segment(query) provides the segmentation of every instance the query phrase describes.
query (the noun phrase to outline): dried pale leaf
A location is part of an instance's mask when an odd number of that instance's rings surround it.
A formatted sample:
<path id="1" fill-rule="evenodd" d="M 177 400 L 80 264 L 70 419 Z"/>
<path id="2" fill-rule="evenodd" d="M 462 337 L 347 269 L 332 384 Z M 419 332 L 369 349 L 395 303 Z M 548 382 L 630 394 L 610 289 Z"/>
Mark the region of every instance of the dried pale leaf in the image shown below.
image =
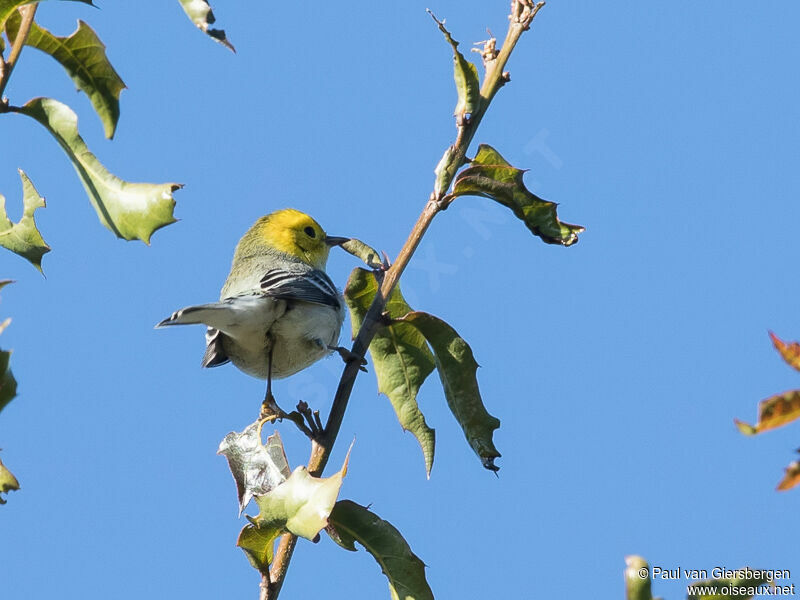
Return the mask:
<path id="1" fill-rule="evenodd" d="M 10 491 L 19 489 L 19 483 L 15 476 L 5 467 L 0 459 L 0 505 L 5 504 L 6 500 L 1 495 Z"/>
<path id="2" fill-rule="evenodd" d="M 467 123 L 471 115 L 478 110 L 480 103 L 480 83 L 477 68 L 472 62 L 468 61 L 458 49 L 459 44 L 445 27 L 444 21 L 439 21 L 429 9 L 428 12 L 437 24 L 440 30 L 444 35 L 447 42 L 451 45 L 454 55 L 454 77 L 458 98 L 454 113 L 459 124 Z"/>
<path id="3" fill-rule="evenodd" d="M 224 30 L 212 28 L 216 20 L 210 5 L 206 0 L 179 0 L 182 7 L 188 17 L 199 29 L 218 42 L 235 52 L 235 47 L 228 41 Z"/>
<path id="4" fill-rule="evenodd" d="M 783 478 L 776 488 L 779 491 L 786 491 L 795 487 L 800 484 L 800 461 L 793 461 L 785 470 L 785 474 Z"/>
<path id="5" fill-rule="evenodd" d="M 311 540 L 315 539 L 319 532 L 328 525 L 328 518 L 335 503 L 345 475 L 349 458 L 349 453 L 340 471 L 327 478 L 318 478 L 310 475 L 304 466 L 298 466 L 285 482 L 263 495 L 256 495 L 256 502 L 260 509 L 259 514 L 250 520 L 257 528 L 276 528 L 282 532 L 287 531 L 295 535 Z"/>
<path id="6" fill-rule="evenodd" d="M 77 30 L 67 37 L 58 37 L 33 22 L 25 43 L 50 55 L 61 64 L 78 89 L 86 93 L 103 124 L 106 137 L 113 138 L 120 112 L 119 103 L 120 93 L 126 86 L 107 58 L 104 45 L 93 30 L 84 22 L 79 20 Z M 15 12 L 8 20 L 7 30 L 11 39 L 15 39 L 22 18 Z"/>
<path id="7" fill-rule="evenodd" d="M 653 600 L 651 589 L 651 582 L 649 566 L 647 562 L 643 557 L 634 555 L 624 557 L 626 565 L 625 572 L 626 600 Z M 647 574 L 644 578 L 640 575 Z"/>
<path id="8" fill-rule="evenodd" d="M 787 344 L 780 339 L 773 333 L 769 332 L 770 337 L 774 345 L 786 363 L 797 370 L 800 370 L 800 343 L 792 342 Z"/>
<path id="9" fill-rule="evenodd" d="M 424 312 L 411 312 L 398 320 L 412 325 L 423 335 L 433 350 L 437 369 L 442 383 L 449 408 L 459 423 L 469 444 L 481 460 L 484 467 L 495 472 L 499 469 L 494 463 L 494 459 L 501 456 L 493 444 L 493 433 L 500 425 L 500 421 L 488 413 L 482 401 L 476 376 L 478 365 L 468 344 L 449 324 L 434 316 Z"/>
<path id="10" fill-rule="evenodd" d="M 268 438 L 266 445 L 261 443 L 261 430 L 263 422 L 259 420 L 248 426 L 240 433 L 232 432 L 225 436 L 218 449 L 218 454 L 225 456 L 236 484 L 240 513 L 247 505 L 254 495 L 266 494 L 288 479 L 290 472 L 280 435 L 276 432 Z"/>
<path id="11" fill-rule="evenodd" d="M 754 426 L 735 419 L 735 423 L 741 432 L 746 435 L 753 435 L 779 427 L 789 423 L 800 417 L 800 390 L 795 390 L 776 395 L 761 401 L 758 407 L 758 422 Z"/>
<path id="12" fill-rule="evenodd" d="M 424 456 L 426 472 L 429 476 L 433 464 L 435 445 L 435 431 L 428 426 L 416 400 L 419 388 L 435 367 L 434 358 L 423 337 L 413 326 L 403 323 L 393 323 L 378 330 L 370 345 L 369 349 L 378 384 L 378 390 L 388 397 L 403 429 L 411 432 L 419 442 Z M 373 273 L 361 268 L 355 268 L 349 277 L 344 294 L 350 312 L 354 337 L 358 331 L 378 289 L 377 281 Z M 390 297 L 385 309 L 391 317 L 399 317 L 411 311 L 397 286 Z"/>
<path id="13" fill-rule="evenodd" d="M 530 192 L 525 186 L 523 180 L 524 171 L 513 167 L 495 150 L 490 146 L 482 144 L 477 154 L 468 167 L 459 173 L 452 192 L 453 196 L 474 195 L 489 198 L 511 209 L 518 218 L 522 220 L 531 232 L 547 243 L 569 246 L 578 242 L 578 234 L 584 231 L 584 227 L 561 222 L 558 218 L 555 203 L 544 200 Z"/>
<path id="14" fill-rule="evenodd" d="M 43 255 L 50 251 L 50 247 L 46 244 L 36 226 L 34 213 L 36 209 L 45 207 L 45 200 L 38 193 L 30 180 L 23 171 L 19 169 L 23 190 L 23 216 L 19 222 L 15 224 L 9 219 L 5 209 L 5 198 L 0 193 L 0 245 L 25 258 L 42 273 L 41 263 Z"/>
<path id="15" fill-rule="evenodd" d="M 78 132 L 76 114 L 67 106 L 50 98 L 35 98 L 18 110 L 41 123 L 57 140 L 73 164 L 90 199 L 102 223 L 117 236 L 126 240 L 139 239 L 148 244 L 153 231 L 175 222 L 173 212 L 175 201 L 171 193 L 183 186 L 173 183 L 153 184 L 128 182 L 120 179 L 108 171 L 89 150 Z"/>
<path id="16" fill-rule="evenodd" d="M 348 500 L 338 501 L 330 515 L 330 527 L 327 532 L 335 531 L 331 538 L 346 549 L 354 551 L 356 541 L 362 545 L 375 559 L 388 579 L 392 600 L 433 600 L 433 594 L 425 576 L 425 564 L 413 552 L 398 530 L 387 521 L 382 519 L 366 508 Z"/>
<path id="17" fill-rule="evenodd" d="M 687 600 L 749 600 L 757 596 L 761 597 L 764 590 L 758 591 L 760 587 L 770 583 L 770 579 L 760 574 L 766 571 L 754 570 L 746 567 L 737 571 L 743 571 L 742 577 L 720 578 L 693 582 L 693 588 L 698 591 L 687 596 Z M 737 590 L 737 593 L 733 593 L 733 589 Z M 699 590 L 703 590 L 702 594 Z"/>

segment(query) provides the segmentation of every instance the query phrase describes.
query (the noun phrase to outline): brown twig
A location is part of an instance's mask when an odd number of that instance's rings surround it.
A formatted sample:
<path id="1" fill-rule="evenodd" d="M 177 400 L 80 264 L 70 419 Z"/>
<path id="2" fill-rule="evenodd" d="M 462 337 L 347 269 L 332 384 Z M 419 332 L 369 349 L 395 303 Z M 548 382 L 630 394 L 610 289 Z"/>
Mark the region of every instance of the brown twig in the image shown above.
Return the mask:
<path id="1" fill-rule="evenodd" d="M 19 10 L 21 17 L 20 27 L 14 40 L 7 61 L 0 57 L 0 62 L 2 62 L 2 69 L 0 69 L 0 112 L 3 107 L 7 106 L 7 102 L 3 98 L 3 94 L 30 31 L 38 5 L 37 3 L 22 6 Z"/>
<path id="2" fill-rule="evenodd" d="M 483 116 L 495 94 L 508 81 L 508 74 L 503 71 L 511 53 L 523 32 L 527 30 L 536 14 L 545 3 L 528 0 L 513 0 L 508 31 L 502 47 L 494 59 L 487 62 L 485 78 L 480 92 L 481 103 L 468 121 L 459 124 L 456 142 L 447 150 L 448 160 L 443 166 L 446 176 L 438 191 L 432 194 L 394 262 L 384 275 L 380 288 L 367 312 L 350 351 L 359 358 L 364 358 L 370 343 L 381 325 L 386 302 L 434 218 L 447 204 L 442 202 L 458 170 L 464 162 L 466 153 Z M 360 365 L 358 360 L 347 362 L 336 392 L 329 417 L 322 436 L 312 443 L 312 450 L 307 470 L 314 476 L 321 476 L 330 456 L 339 432 Z M 275 600 L 280 592 L 297 540 L 293 534 L 285 534 L 281 538 L 272 563 L 268 593 L 262 600 Z"/>

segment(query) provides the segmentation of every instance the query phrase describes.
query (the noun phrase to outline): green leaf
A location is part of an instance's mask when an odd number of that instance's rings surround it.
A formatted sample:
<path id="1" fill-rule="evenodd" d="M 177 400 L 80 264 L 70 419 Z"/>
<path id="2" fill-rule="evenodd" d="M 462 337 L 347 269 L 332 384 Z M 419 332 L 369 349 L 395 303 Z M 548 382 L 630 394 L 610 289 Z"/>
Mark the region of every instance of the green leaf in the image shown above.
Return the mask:
<path id="1" fill-rule="evenodd" d="M 731 572 L 736 574 L 732 577 L 718 578 L 693 583 L 692 586 L 696 591 L 687 595 L 688 600 L 747 600 L 763 595 L 763 590 L 759 591 L 760 587 L 769 583 L 768 571 L 756 570 L 746 567 Z"/>
<path id="2" fill-rule="evenodd" d="M 42 273 L 41 263 L 43 255 L 50 251 L 50 247 L 46 244 L 36 226 L 34 213 L 36 209 L 45 207 L 45 200 L 38 193 L 30 180 L 22 170 L 18 170 L 22 181 L 23 193 L 23 216 L 18 223 L 14 223 L 9 219 L 5 209 L 5 197 L 0 193 L 0 245 L 23 257 L 33 264 Z"/>
<path id="3" fill-rule="evenodd" d="M 651 589 L 651 581 L 649 565 L 645 559 L 639 556 L 632 555 L 625 557 L 626 568 L 625 573 L 626 600 L 653 600 Z"/>
<path id="4" fill-rule="evenodd" d="M 435 366 L 434 358 L 423 337 L 413 326 L 403 323 L 394 323 L 378 330 L 370 345 L 369 350 L 376 375 L 379 393 L 384 393 L 389 399 L 403 429 L 411 432 L 419 442 L 425 459 L 426 472 L 429 477 L 433 465 L 435 444 L 435 431 L 428 426 L 416 400 L 418 390 Z M 355 268 L 349 277 L 344 294 L 350 312 L 353 330 L 355 336 L 378 289 L 378 284 L 373 273 L 361 268 Z M 393 319 L 402 316 L 411 311 L 397 286 L 391 295 L 385 309 Z"/>
<path id="5" fill-rule="evenodd" d="M 0 411 L 2 411 L 16 395 L 17 387 L 17 383 L 9 366 L 10 359 L 12 352 L 0 350 Z M 9 318 L 3 324 L 3 328 L 9 323 Z"/>
<path id="6" fill-rule="evenodd" d="M 0 505 L 5 504 L 6 500 L 1 496 L 6 492 L 19 489 L 19 482 L 15 477 L 3 464 L 0 459 Z"/>
<path id="7" fill-rule="evenodd" d="M 560 222 L 557 216 L 556 204 L 542 199 L 527 190 L 523 181 L 524 171 L 514 168 L 495 150 L 490 146 L 481 144 L 477 156 L 471 161 L 471 165 L 459 173 L 454 185 L 453 196 L 474 195 L 492 199 L 511 209 L 517 217 L 521 219 L 533 234 L 539 237 L 546 243 L 568 246 L 578 242 L 578 234 L 584 231 L 584 227 Z"/>
<path id="8" fill-rule="evenodd" d="M 285 481 L 291 475 L 281 439 L 277 431 L 267 439 L 266 445 L 261 443 L 261 431 L 264 421 L 260 420 L 250 425 L 240 433 L 230 432 L 221 442 L 217 453 L 225 456 L 236 483 L 240 512 L 245 508 L 254 495 L 267 493 Z"/>
<path id="9" fill-rule="evenodd" d="M 50 55 L 62 65 L 79 90 L 86 93 L 102 122 L 107 139 L 113 137 L 120 113 L 119 102 L 120 93 L 126 86 L 108 60 L 104 45 L 93 30 L 84 22 L 79 19 L 77 30 L 67 37 L 59 37 L 33 23 L 26 41 L 27 45 L 34 47 Z M 15 39 L 21 22 L 20 13 L 13 13 L 8 21 L 7 31 L 11 39 Z"/>
<path id="10" fill-rule="evenodd" d="M 67 106 L 50 98 L 35 98 L 17 110 L 40 122 L 57 140 L 72 162 L 102 223 L 116 235 L 126 240 L 139 239 L 148 244 L 152 233 L 158 229 L 174 222 L 173 211 L 175 202 L 171 193 L 183 186 L 173 183 L 154 184 L 140 183 L 130 183 L 120 179 L 108 171 L 88 149 L 77 128 L 77 115 Z"/>
<path id="11" fill-rule="evenodd" d="M 224 30 L 211 28 L 210 25 L 214 24 L 216 20 L 210 5 L 206 0 L 179 0 L 183 9 L 191 21 L 202 31 L 218 42 L 235 52 L 233 45 L 228 41 Z"/>
<path id="12" fill-rule="evenodd" d="M 355 238 L 352 238 L 339 245 L 341 248 L 360 259 L 372 269 L 378 269 L 384 266 L 379 253 L 374 249 L 365 243 Z"/>
<path id="13" fill-rule="evenodd" d="M 4 351 L 0 350 L 0 413 L 16 395 L 17 383 L 9 367 L 11 351 Z M 8 317 L 0 325 L 0 335 L 12 321 Z M 13 282 L 11 280 L 0 280 L 0 289 Z"/>
<path id="14" fill-rule="evenodd" d="M 329 519 L 331 526 L 328 530 L 334 540 L 347 550 L 356 551 L 355 542 L 360 543 L 375 559 L 388 579 L 391 598 L 395 600 L 433 600 L 433 594 L 425 577 L 425 564 L 411 550 L 408 544 L 396 528 L 364 507 L 348 500 L 343 500 L 336 503 Z"/>
<path id="15" fill-rule="evenodd" d="M 469 444 L 481 460 L 485 468 L 494 471 L 500 470 L 493 462 L 500 455 L 493 443 L 493 431 L 500 426 L 500 421 L 487 412 L 480 395 L 476 374 L 478 365 L 468 344 L 450 325 L 438 318 L 425 312 L 411 312 L 398 320 L 412 325 L 422 334 L 433 349 L 437 369 L 441 379 L 448 405 L 462 428 Z"/>
<path id="16" fill-rule="evenodd" d="M 274 542 L 282 533 L 282 529 L 277 526 L 271 526 L 265 525 L 261 527 L 251 524 L 247 524 L 241 531 L 237 540 L 237 545 L 242 549 L 251 565 L 257 570 L 262 573 L 268 572 L 274 555 Z"/>
<path id="17" fill-rule="evenodd" d="M 32 4 L 31 0 L 0 0 L 0 33 L 4 29 L 6 22 L 11 14 L 18 8 L 26 4 Z M 94 6 L 91 0 L 70 0 L 80 2 Z"/>
<path id="18" fill-rule="evenodd" d="M 453 50 L 454 56 L 454 78 L 457 90 L 458 100 L 454 113 L 459 125 L 467 123 L 470 116 L 480 107 L 480 83 L 477 68 L 475 64 L 465 59 L 458 49 L 459 44 L 445 27 L 444 21 L 439 21 L 429 9 L 427 12 L 431 15 Z"/>

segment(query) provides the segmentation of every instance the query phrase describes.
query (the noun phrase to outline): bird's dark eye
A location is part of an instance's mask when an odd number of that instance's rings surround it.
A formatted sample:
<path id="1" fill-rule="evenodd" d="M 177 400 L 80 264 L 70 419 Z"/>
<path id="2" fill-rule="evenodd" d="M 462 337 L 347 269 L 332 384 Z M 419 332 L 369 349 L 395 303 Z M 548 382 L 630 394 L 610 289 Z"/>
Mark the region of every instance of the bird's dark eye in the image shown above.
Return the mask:
<path id="1" fill-rule="evenodd" d="M 304 229 L 304 231 L 310 238 L 314 238 L 316 237 L 316 233 L 313 227 L 309 226 Z"/>

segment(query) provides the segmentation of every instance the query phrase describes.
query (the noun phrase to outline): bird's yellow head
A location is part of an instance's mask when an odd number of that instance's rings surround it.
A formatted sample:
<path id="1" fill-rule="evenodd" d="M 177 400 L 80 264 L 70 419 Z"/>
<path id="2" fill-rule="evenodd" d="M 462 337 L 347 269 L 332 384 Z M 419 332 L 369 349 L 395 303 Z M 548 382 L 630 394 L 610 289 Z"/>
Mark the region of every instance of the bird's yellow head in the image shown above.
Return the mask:
<path id="1" fill-rule="evenodd" d="M 240 243 L 241 250 L 249 254 L 258 248 L 270 247 L 295 257 L 318 269 L 324 270 L 331 245 L 341 244 L 344 239 L 328 237 L 320 225 L 309 215 L 294 209 L 282 209 L 260 218 L 243 237 Z"/>

